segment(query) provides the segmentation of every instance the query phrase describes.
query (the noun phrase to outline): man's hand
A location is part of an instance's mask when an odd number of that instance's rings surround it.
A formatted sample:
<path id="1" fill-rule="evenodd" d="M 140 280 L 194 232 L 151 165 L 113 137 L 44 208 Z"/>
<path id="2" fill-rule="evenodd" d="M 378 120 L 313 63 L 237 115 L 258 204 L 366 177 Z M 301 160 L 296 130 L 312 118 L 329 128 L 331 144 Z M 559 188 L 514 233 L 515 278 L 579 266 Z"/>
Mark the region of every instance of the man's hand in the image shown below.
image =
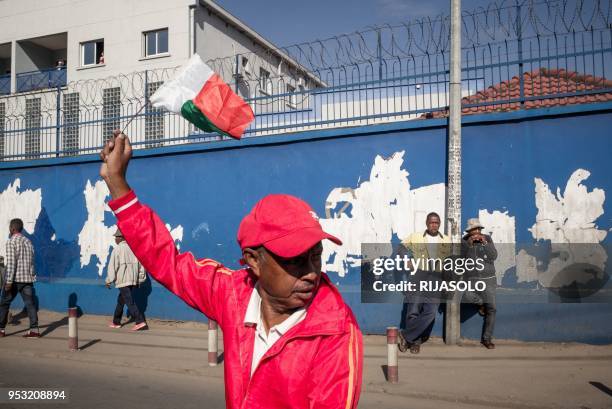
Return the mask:
<path id="1" fill-rule="evenodd" d="M 105 283 L 106 288 L 109 289 L 111 288 L 111 283 Z"/>
<path id="2" fill-rule="evenodd" d="M 6 283 L 4 287 L 5 292 L 10 292 L 12 288 L 12 283 Z"/>
<path id="3" fill-rule="evenodd" d="M 112 137 L 106 143 L 99 156 L 103 162 L 100 169 L 100 175 L 106 183 L 113 199 L 123 196 L 131 190 L 126 180 L 126 176 L 127 168 L 132 154 L 132 150 L 128 137 L 117 130 L 115 130 Z"/>

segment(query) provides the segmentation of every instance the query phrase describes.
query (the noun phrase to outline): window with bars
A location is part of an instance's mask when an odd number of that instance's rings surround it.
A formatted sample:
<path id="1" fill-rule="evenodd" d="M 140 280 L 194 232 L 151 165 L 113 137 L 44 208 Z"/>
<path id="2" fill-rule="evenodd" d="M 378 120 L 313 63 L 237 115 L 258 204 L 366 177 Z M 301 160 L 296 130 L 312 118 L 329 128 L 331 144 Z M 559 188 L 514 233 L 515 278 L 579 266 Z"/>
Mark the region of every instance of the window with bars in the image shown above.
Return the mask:
<path id="1" fill-rule="evenodd" d="M 259 74 L 259 80 L 260 92 L 269 95 L 271 95 L 273 91 L 272 88 L 272 82 L 270 78 L 270 72 L 260 67 Z"/>
<path id="2" fill-rule="evenodd" d="M 5 120 L 6 110 L 5 103 L 0 103 L 0 160 L 4 160 L 3 159 L 5 155 L 4 148 L 5 150 Z"/>
<path id="3" fill-rule="evenodd" d="M 32 98 L 26 100 L 26 109 L 25 126 L 26 130 L 25 135 L 25 154 L 26 158 L 33 158 L 38 156 L 40 152 L 41 118 L 41 98 Z"/>
<path id="4" fill-rule="evenodd" d="M 160 146 L 164 143 L 161 142 L 164 136 L 164 123 L 163 108 L 153 108 L 149 101 L 146 108 L 145 127 L 145 142 L 156 141 L 156 143 L 146 143 L 146 147 L 153 147 Z M 146 94 L 149 98 L 163 83 L 163 81 L 153 82 L 147 84 Z"/>
<path id="5" fill-rule="evenodd" d="M 114 87 L 112 88 L 107 88 L 103 90 L 103 105 L 102 114 L 103 118 L 102 127 L 102 141 L 104 142 L 108 140 L 112 135 L 113 130 L 120 129 L 120 120 L 121 108 L 120 91 L 120 87 Z"/>
<path id="6" fill-rule="evenodd" d="M 75 155 L 78 153 L 79 145 L 79 116 L 80 112 L 79 107 L 79 93 L 69 93 L 63 95 L 63 139 L 62 150 L 64 151 L 63 155 Z"/>
<path id="7" fill-rule="evenodd" d="M 295 94 L 296 90 L 296 88 L 290 84 L 286 84 L 286 93 L 290 95 L 286 98 L 287 100 L 287 105 L 291 108 L 296 108 L 297 104 L 297 95 Z"/>

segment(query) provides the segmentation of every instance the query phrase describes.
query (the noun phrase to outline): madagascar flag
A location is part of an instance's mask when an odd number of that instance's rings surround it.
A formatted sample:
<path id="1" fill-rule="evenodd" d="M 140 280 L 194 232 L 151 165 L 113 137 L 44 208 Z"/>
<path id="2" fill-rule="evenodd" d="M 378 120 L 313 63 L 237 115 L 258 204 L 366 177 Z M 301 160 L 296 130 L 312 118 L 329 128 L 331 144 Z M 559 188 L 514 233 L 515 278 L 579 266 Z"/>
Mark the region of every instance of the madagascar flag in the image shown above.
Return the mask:
<path id="1" fill-rule="evenodd" d="M 162 107 L 171 112 L 179 113 L 186 119 L 202 130 L 209 132 L 214 132 L 240 139 L 245 130 L 254 118 L 251 108 L 242 98 L 235 94 L 227 84 L 203 62 L 199 55 L 195 54 L 181 70 L 175 78 L 163 84 L 150 98 L 152 105 L 157 108 Z"/>

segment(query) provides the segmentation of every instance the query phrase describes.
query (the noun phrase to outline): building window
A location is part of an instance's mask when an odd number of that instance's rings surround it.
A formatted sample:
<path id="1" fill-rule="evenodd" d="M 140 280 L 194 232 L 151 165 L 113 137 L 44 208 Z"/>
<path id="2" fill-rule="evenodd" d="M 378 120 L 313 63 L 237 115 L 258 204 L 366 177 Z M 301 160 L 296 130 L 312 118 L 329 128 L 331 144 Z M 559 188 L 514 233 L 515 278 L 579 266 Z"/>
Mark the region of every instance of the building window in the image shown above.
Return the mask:
<path id="1" fill-rule="evenodd" d="M 259 77 L 259 81 L 260 91 L 264 93 L 269 95 L 272 94 L 272 83 L 270 79 L 270 72 L 260 67 Z"/>
<path id="2" fill-rule="evenodd" d="M 109 139 L 112 136 L 113 130 L 120 128 L 120 114 L 121 110 L 120 87 L 114 87 L 112 88 L 107 88 L 103 90 L 103 106 L 102 141 L 103 143 Z"/>
<path id="3" fill-rule="evenodd" d="M 95 40 L 81 43 L 81 66 L 88 66 L 104 64 L 104 40 Z"/>
<path id="4" fill-rule="evenodd" d="M 297 102 L 296 88 L 290 84 L 286 84 L 286 93 L 289 94 L 287 100 L 288 98 L 288 102 L 287 105 L 291 108 L 296 108 Z"/>
<path id="5" fill-rule="evenodd" d="M 75 155 L 78 153 L 79 145 L 79 116 L 80 112 L 79 107 L 79 93 L 69 93 L 63 95 L 63 144 L 62 148 L 65 156 Z"/>
<path id="6" fill-rule="evenodd" d="M 146 57 L 158 55 L 168 53 L 168 28 L 163 28 L 165 29 L 155 30 L 156 31 L 143 32 L 143 40 L 144 56 Z"/>
<path id="7" fill-rule="evenodd" d="M 26 158 L 33 158 L 38 156 L 40 152 L 41 116 L 41 98 L 32 98 L 26 100 L 26 112 L 25 125 L 26 129 L 25 138 L 25 150 Z"/>
<path id="8" fill-rule="evenodd" d="M 242 72 L 250 77 L 252 73 L 251 68 L 249 61 L 247 57 L 242 56 L 241 60 L 242 68 Z"/>
<path id="9" fill-rule="evenodd" d="M 162 140 L 164 136 L 164 123 L 163 108 L 153 108 L 149 102 L 147 102 L 145 122 L 145 141 L 154 143 L 146 143 L 145 147 L 153 147 L 162 146 Z M 149 97 L 154 94 L 163 83 L 163 81 L 153 82 L 147 84 L 147 96 Z"/>

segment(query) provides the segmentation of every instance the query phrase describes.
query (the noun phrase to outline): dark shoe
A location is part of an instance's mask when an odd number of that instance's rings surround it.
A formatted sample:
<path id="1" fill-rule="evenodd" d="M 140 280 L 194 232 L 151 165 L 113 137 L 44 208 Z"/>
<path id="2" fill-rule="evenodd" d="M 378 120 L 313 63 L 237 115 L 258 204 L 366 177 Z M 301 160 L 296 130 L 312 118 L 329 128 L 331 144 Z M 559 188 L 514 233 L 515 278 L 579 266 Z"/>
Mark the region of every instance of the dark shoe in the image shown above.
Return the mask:
<path id="1" fill-rule="evenodd" d="M 410 353 L 415 354 L 419 354 L 420 352 L 420 344 L 412 344 L 410 347 Z"/>
<path id="2" fill-rule="evenodd" d="M 495 349 L 495 344 L 493 342 L 485 340 L 481 341 L 482 346 L 488 349 Z"/>
<path id="3" fill-rule="evenodd" d="M 24 336 L 23 334 L 23 338 L 32 338 L 32 339 L 36 338 L 40 338 L 40 334 L 39 332 L 30 330 Z"/>
<path id="4" fill-rule="evenodd" d="M 403 353 L 407 352 L 410 347 L 410 343 L 405 339 L 401 332 L 399 332 L 398 335 L 398 347 L 399 351 Z"/>
<path id="5" fill-rule="evenodd" d="M 4 337 L 6 336 L 5 331 L 6 330 L 0 330 L 0 338 Z"/>
<path id="6" fill-rule="evenodd" d="M 428 341 L 430 337 L 428 336 L 422 336 L 421 339 L 421 344 L 422 344 Z"/>
<path id="7" fill-rule="evenodd" d="M 484 305 L 480 305 L 478 309 L 478 313 L 479 315 L 484 317 L 486 313 L 485 307 Z"/>

